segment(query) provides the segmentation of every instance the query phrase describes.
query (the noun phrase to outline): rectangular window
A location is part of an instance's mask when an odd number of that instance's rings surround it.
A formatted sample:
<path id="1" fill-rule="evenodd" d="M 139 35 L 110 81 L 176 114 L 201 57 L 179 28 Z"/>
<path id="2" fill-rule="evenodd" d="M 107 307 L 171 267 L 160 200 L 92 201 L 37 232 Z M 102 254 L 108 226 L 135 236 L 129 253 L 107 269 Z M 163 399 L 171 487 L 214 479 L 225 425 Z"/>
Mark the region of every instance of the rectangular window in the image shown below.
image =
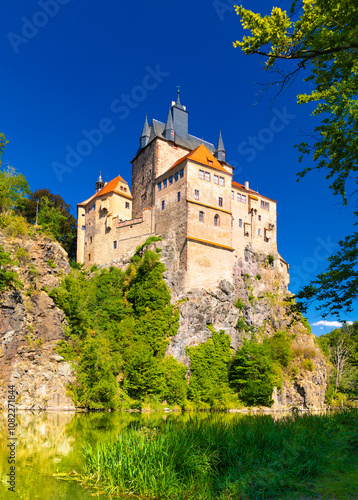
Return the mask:
<path id="1" fill-rule="evenodd" d="M 204 171 L 203 170 L 199 170 L 199 179 L 204 179 Z"/>
<path id="2" fill-rule="evenodd" d="M 261 215 L 258 215 L 258 221 L 261 221 Z"/>
<path id="3" fill-rule="evenodd" d="M 184 176 L 184 169 L 181 169 L 180 172 L 180 178 L 183 178 Z"/>
<path id="4" fill-rule="evenodd" d="M 219 179 L 218 175 L 214 175 L 214 182 L 215 184 L 219 184 Z"/>
<path id="5" fill-rule="evenodd" d="M 94 211 L 96 207 L 96 203 L 94 203 L 93 208 Z"/>
<path id="6" fill-rule="evenodd" d="M 90 236 L 90 244 L 92 244 L 92 236 Z"/>
<path id="7" fill-rule="evenodd" d="M 242 219 L 239 219 L 238 224 L 238 225 L 241 229 L 242 225 Z"/>
<path id="8" fill-rule="evenodd" d="M 85 230 L 86 228 L 86 226 L 84 224 L 82 227 L 82 230 Z"/>
<path id="9" fill-rule="evenodd" d="M 195 190 L 194 196 L 195 198 L 195 200 L 199 200 L 199 190 Z"/>
<path id="10" fill-rule="evenodd" d="M 179 191 L 177 194 L 177 202 L 179 202 L 181 198 L 181 195 Z"/>
<path id="11" fill-rule="evenodd" d="M 199 222 L 202 222 L 203 224 L 204 220 L 204 212 L 200 211 L 199 214 Z"/>
<path id="12" fill-rule="evenodd" d="M 265 207 L 265 203 L 262 199 L 261 201 L 261 208 L 264 209 Z"/>
<path id="13" fill-rule="evenodd" d="M 224 177 L 219 177 L 219 185 L 224 186 Z"/>
<path id="14" fill-rule="evenodd" d="M 161 205 L 161 209 L 164 210 L 165 208 L 165 200 L 162 200 Z"/>
<path id="15" fill-rule="evenodd" d="M 223 205 L 223 198 L 221 197 L 219 197 L 219 207 L 222 207 Z"/>
<path id="16" fill-rule="evenodd" d="M 169 179 L 169 184 L 170 186 L 173 182 L 173 176 L 170 176 Z"/>
<path id="17" fill-rule="evenodd" d="M 158 191 L 161 191 L 162 187 L 162 183 L 160 181 L 158 184 Z"/>
<path id="18" fill-rule="evenodd" d="M 234 199 L 234 191 L 231 191 L 231 198 Z"/>
<path id="19" fill-rule="evenodd" d="M 117 249 L 117 241 L 113 241 L 113 248 L 116 249 Z"/>
<path id="20" fill-rule="evenodd" d="M 268 212 L 269 208 L 269 203 L 267 202 L 265 202 L 265 210 L 267 210 Z"/>
<path id="21" fill-rule="evenodd" d="M 241 202 L 241 194 L 239 193 L 237 193 L 237 201 Z"/>
<path id="22" fill-rule="evenodd" d="M 258 229 L 258 236 L 261 236 L 261 229 Z"/>
<path id="23" fill-rule="evenodd" d="M 176 174 L 175 172 L 174 178 L 176 183 L 178 180 L 179 176 L 178 172 Z"/>
<path id="24" fill-rule="evenodd" d="M 241 198 L 241 202 L 246 204 L 246 195 L 242 195 Z"/>
<path id="25" fill-rule="evenodd" d="M 125 208 L 128 209 L 130 208 L 130 203 L 128 202 L 125 203 Z M 143 198 L 146 199 L 146 196 Z"/>
<path id="26" fill-rule="evenodd" d="M 88 259 L 90 262 L 91 258 L 91 254 L 88 254 Z"/>
<path id="27" fill-rule="evenodd" d="M 209 172 L 205 172 L 205 180 L 209 182 L 210 182 L 210 173 Z"/>
<path id="28" fill-rule="evenodd" d="M 163 182 L 163 188 L 166 188 L 167 186 L 167 182 L 166 178 Z"/>

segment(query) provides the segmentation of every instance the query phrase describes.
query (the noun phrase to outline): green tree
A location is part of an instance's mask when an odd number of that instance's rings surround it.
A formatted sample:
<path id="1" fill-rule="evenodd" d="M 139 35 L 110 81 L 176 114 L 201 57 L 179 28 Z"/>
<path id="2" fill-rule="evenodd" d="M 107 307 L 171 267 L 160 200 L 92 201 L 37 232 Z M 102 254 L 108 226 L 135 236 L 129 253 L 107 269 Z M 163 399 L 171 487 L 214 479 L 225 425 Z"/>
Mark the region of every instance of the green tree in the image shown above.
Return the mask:
<path id="1" fill-rule="evenodd" d="M 243 345 L 237 352 L 234 357 L 230 366 L 229 376 L 230 384 L 238 391 L 239 397 L 243 402 L 249 405 L 260 405 L 271 406 L 273 389 L 276 384 L 274 363 L 272 359 L 270 350 L 265 343 L 260 344 L 255 341 L 245 341 Z"/>
<path id="2" fill-rule="evenodd" d="M 323 335 L 319 338 L 320 345 L 322 345 L 324 350 L 327 354 L 334 368 L 332 375 L 332 381 L 335 391 L 345 392 L 352 395 L 358 395 L 358 322 L 355 322 L 351 325 L 345 324 L 342 328 L 334 330 L 327 334 Z"/>
<path id="3" fill-rule="evenodd" d="M 272 81 L 272 85 L 279 85 L 281 90 L 295 78 L 302 69 L 307 70 L 305 81 L 312 83 L 312 89 L 310 93 L 298 95 L 298 104 L 317 103 L 313 115 L 322 118 L 311 135 L 313 141 L 300 143 L 297 147 L 301 153 L 300 162 L 307 154 L 312 156 L 314 166 L 307 166 L 298 174 L 301 178 L 313 169 L 323 170 L 327 178 L 332 180 L 330 186 L 334 194 L 341 197 L 343 204 L 347 204 L 349 196 L 346 191 L 349 177 L 357 184 L 358 156 L 358 104 L 357 100 L 358 90 L 358 4 L 353 0 L 342 0 L 338 2 L 331 0 L 293 0 L 290 14 L 277 7 L 273 8 L 270 16 L 262 16 L 240 6 L 235 6 L 236 12 L 240 15 L 243 28 L 251 31 L 251 35 L 235 42 L 234 46 L 242 49 L 245 54 L 259 54 L 266 58 L 265 70 L 276 70 L 277 78 Z M 339 316 L 340 312 L 337 308 L 349 310 L 352 303 L 357 298 L 358 270 L 357 266 L 358 234 L 356 232 L 340 243 L 341 248 L 338 253 L 330 258 L 328 270 L 319 276 L 299 293 L 298 297 L 306 300 L 323 299 L 323 303 L 317 308 L 324 311 L 322 315 L 333 314 Z M 285 61 L 289 66 L 287 71 L 282 69 L 281 61 Z M 329 299 L 325 301 L 325 294 L 329 289 Z M 296 12 L 299 8 L 298 19 Z"/>
<path id="4" fill-rule="evenodd" d="M 21 174 L 16 173 L 15 168 L 10 167 L 0 169 L 0 215 L 8 215 L 13 211 L 23 207 L 26 202 L 26 198 L 31 192 L 28 184 L 24 176 Z"/>
<path id="5" fill-rule="evenodd" d="M 2 133 L 0 133 L 0 168 L 2 164 L 2 157 L 4 153 L 5 149 L 5 147 L 8 142 L 6 139 L 4 134 Z"/>
<path id="6" fill-rule="evenodd" d="M 70 212 L 71 206 L 66 203 L 59 194 L 55 195 L 47 189 L 37 189 L 35 192 L 31 193 L 21 213 L 26 218 L 29 223 L 38 223 L 47 228 L 62 245 L 69 255 L 69 258 L 74 260 L 76 256 L 77 228 L 76 220 Z M 48 216 L 51 220 L 46 220 Z"/>
<path id="7" fill-rule="evenodd" d="M 230 393 L 228 381 L 228 368 L 232 355 L 232 350 L 230 346 L 230 337 L 223 330 L 218 333 L 211 326 L 212 335 L 206 342 L 195 346 L 186 348 L 186 352 L 189 356 L 191 361 L 190 370 L 190 382 L 188 392 L 189 397 L 197 403 L 204 402 L 214 407 L 217 399 L 221 399 L 224 393 Z"/>

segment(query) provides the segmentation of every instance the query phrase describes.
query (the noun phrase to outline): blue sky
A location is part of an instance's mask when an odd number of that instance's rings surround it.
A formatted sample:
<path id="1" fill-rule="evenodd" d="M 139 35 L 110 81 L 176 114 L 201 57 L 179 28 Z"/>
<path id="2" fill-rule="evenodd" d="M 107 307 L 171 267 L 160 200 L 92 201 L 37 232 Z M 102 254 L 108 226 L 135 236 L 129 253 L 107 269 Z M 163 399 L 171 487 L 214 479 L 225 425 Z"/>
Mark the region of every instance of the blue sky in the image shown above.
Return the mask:
<path id="1" fill-rule="evenodd" d="M 181 85 L 181 99 L 189 112 L 189 133 L 215 143 L 221 127 L 229 163 L 235 166 L 234 180 L 241 182 L 249 181 L 252 188 L 278 201 L 278 250 L 291 266 L 291 291 L 295 292 L 325 267 L 324 258 L 334 252 L 337 242 L 352 231 L 354 206 L 343 207 L 328 189 L 329 183 L 322 173 L 313 173 L 296 183 L 296 173 L 303 167 L 298 162 L 298 153 L 293 146 L 302 139 L 301 134 L 313 127 L 312 108 L 296 105 L 296 93 L 310 90 L 301 77 L 272 103 L 272 94 L 260 95 L 261 85 L 270 78 L 262 69 L 262 60 L 255 56 L 245 56 L 231 44 L 243 34 L 230 0 L 168 2 L 163 0 L 126 2 L 113 0 L 104 0 L 100 3 L 82 0 L 14 0 L 3 4 L 0 22 L 0 47 L 3 72 L 0 83 L 2 100 L 0 129 L 10 141 L 4 159 L 27 177 L 32 191 L 43 186 L 58 194 L 76 210 L 76 204 L 91 196 L 100 170 L 106 181 L 120 173 L 126 180 L 131 181 L 131 161 L 139 145 L 139 138 L 145 116 L 165 121 L 170 102 L 176 98 L 176 86 Z M 247 0 L 245 7 L 265 14 L 270 12 L 273 2 Z M 307 315 L 311 325 L 323 319 L 312 307 Z M 331 325 L 313 326 L 313 333 L 320 334 L 330 330 Z M 274 4 L 286 9 L 291 3 L 281 0 Z M 357 309 L 346 320 L 358 319 Z M 88 136 L 93 142 L 88 148 Z"/>

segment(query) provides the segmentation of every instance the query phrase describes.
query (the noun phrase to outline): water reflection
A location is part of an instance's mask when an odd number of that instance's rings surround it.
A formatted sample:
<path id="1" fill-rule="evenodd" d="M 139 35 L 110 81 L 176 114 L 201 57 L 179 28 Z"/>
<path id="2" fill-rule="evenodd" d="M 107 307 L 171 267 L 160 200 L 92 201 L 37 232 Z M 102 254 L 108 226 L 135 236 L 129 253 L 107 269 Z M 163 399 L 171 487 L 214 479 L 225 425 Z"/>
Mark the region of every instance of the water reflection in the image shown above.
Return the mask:
<path id="1" fill-rule="evenodd" d="M 82 500 L 92 498 L 108 499 L 107 495 L 91 495 L 91 492 L 83 490 L 78 483 L 57 480 L 52 474 L 60 472 L 80 471 L 83 464 L 82 449 L 84 445 L 111 440 L 126 428 L 135 425 L 144 425 L 150 427 L 161 427 L 166 421 L 178 425 L 184 425 L 190 423 L 193 418 L 205 421 L 219 420 L 227 423 L 234 419 L 244 418 L 244 414 L 234 413 L 193 413 L 143 414 L 110 412 L 98 413 L 44 413 L 18 412 L 16 422 L 16 494 L 9 492 L 7 483 L 10 470 L 7 461 L 9 455 L 7 423 L 6 414 L 0 414 L 0 499 L 29 500 L 45 499 L 58 500 Z M 289 412 L 276 412 L 270 415 L 275 419 L 279 419 L 293 414 Z"/>

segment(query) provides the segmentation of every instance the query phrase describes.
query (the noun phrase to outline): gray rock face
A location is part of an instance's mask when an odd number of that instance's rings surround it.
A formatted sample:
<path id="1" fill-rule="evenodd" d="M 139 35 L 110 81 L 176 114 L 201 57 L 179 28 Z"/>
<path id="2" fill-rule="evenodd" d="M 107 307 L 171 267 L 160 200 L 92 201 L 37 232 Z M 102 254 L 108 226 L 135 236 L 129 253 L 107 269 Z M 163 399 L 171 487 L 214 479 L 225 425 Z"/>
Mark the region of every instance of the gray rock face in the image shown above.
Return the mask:
<path id="1" fill-rule="evenodd" d="M 220 281 L 216 292 L 209 292 L 203 289 L 193 290 L 183 295 L 175 283 L 175 269 L 173 265 L 165 276 L 167 284 L 171 288 L 173 297 L 179 299 L 180 322 L 178 332 L 171 340 L 167 352 L 190 368 L 190 359 L 186 354 L 186 346 L 194 346 L 206 342 L 212 334 L 207 325 L 211 324 L 216 331 L 224 330 L 231 338 L 231 346 L 235 351 L 242 345 L 244 338 L 250 338 L 254 333 L 258 339 L 273 335 L 279 331 L 288 331 L 295 339 L 298 355 L 294 362 L 294 369 L 292 373 L 288 370 L 284 374 L 284 379 L 281 390 L 275 389 L 273 396 L 274 401 L 273 410 L 280 410 L 294 408 L 323 408 L 327 379 L 327 366 L 323 355 L 314 343 L 313 336 L 293 313 L 290 304 L 291 296 L 287 291 L 287 276 L 282 274 L 278 265 L 267 263 L 264 255 L 256 254 L 248 246 L 244 259 L 239 259 L 234 266 L 233 281 Z M 303 362 L 307 354 L 313 360 L 312 370 L 308 370 Z M 166 250 L 164 245 L 163 252 L 167 259 L 170 254 L 175 259 L 175 249 Z"/>
<path id="2" fill-rule="evenodd" d="M 1 239 L 6 251 L 15 252 L 19 246 L 28 250 L 27 260 L 17 267 L 17 271 L 24 285 L 21 291 L 6 291 L 0 295 L 0 405 L 6 405 L 8 385 L 15 384 L 17 409 L 75 409 L 71 400 L 66 394 L 66 386 L 72 379 L 72 370 L 55 351 L 56 343 L 64 338 L 65 315 L 45 292 L 57 285 L 63 274 L 68 273 L 70 269 L 66 253 L 60 245 L 47 239 L 36 238 L 28 242 L 20 239 L 12 239 L 8 242 L 3 235 Z"/>

